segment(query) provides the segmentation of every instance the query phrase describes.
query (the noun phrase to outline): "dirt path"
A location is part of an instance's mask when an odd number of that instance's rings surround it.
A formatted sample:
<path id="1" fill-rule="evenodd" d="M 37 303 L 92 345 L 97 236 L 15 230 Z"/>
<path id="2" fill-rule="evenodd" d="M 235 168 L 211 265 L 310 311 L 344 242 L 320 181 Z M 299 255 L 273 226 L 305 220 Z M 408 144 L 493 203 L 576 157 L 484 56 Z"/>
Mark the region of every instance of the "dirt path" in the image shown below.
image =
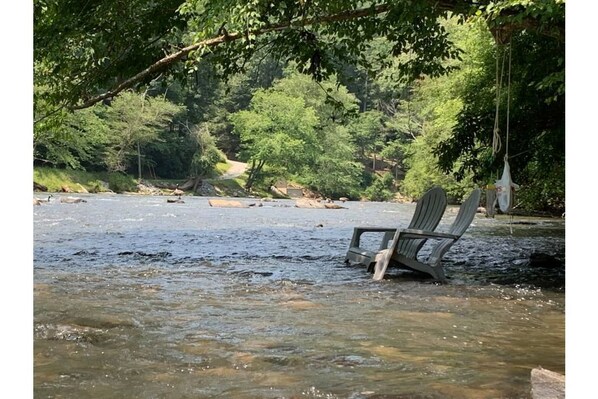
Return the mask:
<path id="1" fill-rule="evenodd" d="M 227 160 L 227 163 L 231 165 L 227 172 L 220 176 L 218 180 L 233 179 L 239 176 L 244 173 L 247 168 L 247 164 L 245 163 L 239 162 L 237 161 Z"/>

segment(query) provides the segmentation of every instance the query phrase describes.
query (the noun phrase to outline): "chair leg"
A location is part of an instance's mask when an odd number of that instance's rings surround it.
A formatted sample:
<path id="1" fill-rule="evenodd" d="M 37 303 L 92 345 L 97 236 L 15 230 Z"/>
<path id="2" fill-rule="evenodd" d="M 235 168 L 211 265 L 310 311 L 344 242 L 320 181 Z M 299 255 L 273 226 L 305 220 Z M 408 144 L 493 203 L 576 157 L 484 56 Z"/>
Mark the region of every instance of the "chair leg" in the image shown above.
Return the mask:
<path id="1" fill-rule="evenodd" d="M 377 281 L 382 280 L 385 274 L 387 268 L 390 262 L 392 255 L 392 249 L 386 249 L 379 252 L 375 258 L 376 262 L 374 265 L 374 273 L 373 280 Z"/>
<path id="2" fill-rule="evenodd" d="M 384 249 L 376 254 L 376 264 L 374 267 L 374 275 L 373 279 L 376 281 L 379 281 L 383 279 L 393 254 L 397 250 L 397 246 L 399 242 L 399 238 L 401 235 L 401 231 L 397 230 L 392 238 L 392 241 L 387 249 Z"/>
<path id="3" fill-rule="evenodd" d="M 373 280 L 377 281 L 382 280 L 393 255 L 394 251 L 396 251 L 401 231 L 397 230 L 394 234 L 392 241 L 388 249 L 383 250 L 379 252 L 376 257 L 375 271 L 374 272 Z"/>

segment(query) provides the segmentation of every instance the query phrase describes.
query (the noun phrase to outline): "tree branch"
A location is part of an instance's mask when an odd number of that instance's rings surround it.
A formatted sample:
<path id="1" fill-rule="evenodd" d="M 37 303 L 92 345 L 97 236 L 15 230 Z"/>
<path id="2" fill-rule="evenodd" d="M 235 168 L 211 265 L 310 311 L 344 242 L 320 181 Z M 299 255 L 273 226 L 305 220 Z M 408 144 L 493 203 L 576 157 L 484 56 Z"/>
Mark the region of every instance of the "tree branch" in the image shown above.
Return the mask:
<path id="1" fill-rule="evenodd" d="M 387 12 L 391 8 L 386 4 L 375 6 L 377 7 L 345 11 L 328 16 L 306 20 L 301 20 L 293 21 L 289 23 L 279 24 L 249 32 L 238 32 L 230 33 L 201 41 L 184 48 L 159 60 L 134 76 L 122 82 L 109 91 L 89 99 L 81 104 L 71 107 L 72 110 L 87 108 L 105 99 L 113 97 L 122 91 L 133 86 L 147 77 L 167 69 L 172 65 L 188 56 L 190 53 L 203 47 L 214 47 L 226 42 L 235 41 L 243 38 L 249 33 L 256 36 L 288 29 L 297 26 L 301 26 L 312 25 L 316 23 L 325 23 L 342 21 L 377 15 Z"/>

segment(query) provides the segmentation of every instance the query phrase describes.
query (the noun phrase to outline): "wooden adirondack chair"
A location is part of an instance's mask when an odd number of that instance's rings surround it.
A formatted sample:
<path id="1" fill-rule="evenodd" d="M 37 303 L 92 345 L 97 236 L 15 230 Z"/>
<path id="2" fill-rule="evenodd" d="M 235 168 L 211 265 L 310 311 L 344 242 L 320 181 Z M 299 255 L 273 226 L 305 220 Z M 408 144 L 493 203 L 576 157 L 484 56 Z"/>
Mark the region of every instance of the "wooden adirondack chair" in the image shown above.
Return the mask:
<path id="1" fill-rule="evenodd" d="M 368 271 L 372 272 L 379 251 L 386 249 L 390 240 L 393 238 L 399 227 L 355 227 L 349 249 L 345 258 L 345 263 L 354 262 L 368 266 Z M 447 206 L 447 201 L 445 191 L 440 187 L 434 187 L 424 194 L 421 199 L 417 202 L 416 208 L 408 229 L 417 229 L 429 231 L 433 231 L 439 223 Z M 414 258 L 424 244 L 427 238 L 417 237 L 413 239 L 405 239 L 398 243 L 398 252 L 406 255 L 405 256 Z M 365 233 L 381 233 L 385 233 L 378 250 L 374 251 L 360 247 L 361 236 Z"/>
<path id="2" fill-rule="evenodd" d="M 374 269 L 374 280 L 381 280 L 390 264 L 391 265 L 427 273 L 437 280 L 442 282 L 446 281 L 444 270 L 441 263 L 442 259 L 445 254 L 451 247 L 464 233 L 468 228 L 474 218 L 478 208 L 481 194 L 481 189 L 475 189 L 461 206 L 457 215 L 448 232 L 446 233 L 413 229 L 397 230 L 388 249 L 380 251 Z M 417 254 L 413 256 L 402 251 L 403 242 L 409 242 L 415 239 L 434 239 L 438 241 L 432 249 L 426 261 L 421 261 L 417 259 Z"/>

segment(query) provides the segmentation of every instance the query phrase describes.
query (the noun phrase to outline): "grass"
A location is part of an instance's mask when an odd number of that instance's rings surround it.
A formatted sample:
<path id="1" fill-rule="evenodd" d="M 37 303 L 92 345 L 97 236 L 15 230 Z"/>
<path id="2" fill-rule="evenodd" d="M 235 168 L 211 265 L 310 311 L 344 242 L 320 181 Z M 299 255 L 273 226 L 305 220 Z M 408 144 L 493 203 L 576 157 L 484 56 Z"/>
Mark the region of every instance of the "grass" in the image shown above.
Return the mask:
<path id="1" fill-rule="evenodd" d="M 129 176 L 120 173 L 98 172 L 89 172 L 77 170 L 60 169 L 41 167 L 34 168 L 33 178 L 35 182 L 44 186 L 51 192 L 61 192 L 63 187 L 78 193 L 83 188 L 88 191 L 93 193 L 109 191 L 121 192 L 124 191 L 134 190 L 136 185 L 136 180 Z"/>
<path id="2" fill-rule="evenodd" d="M 215 168 L 215 172 L 217 175 L 221 175 L 227 172 L 231 167 L 231 165 L 226 162 L 221 162 L 217 163 Z"/>

